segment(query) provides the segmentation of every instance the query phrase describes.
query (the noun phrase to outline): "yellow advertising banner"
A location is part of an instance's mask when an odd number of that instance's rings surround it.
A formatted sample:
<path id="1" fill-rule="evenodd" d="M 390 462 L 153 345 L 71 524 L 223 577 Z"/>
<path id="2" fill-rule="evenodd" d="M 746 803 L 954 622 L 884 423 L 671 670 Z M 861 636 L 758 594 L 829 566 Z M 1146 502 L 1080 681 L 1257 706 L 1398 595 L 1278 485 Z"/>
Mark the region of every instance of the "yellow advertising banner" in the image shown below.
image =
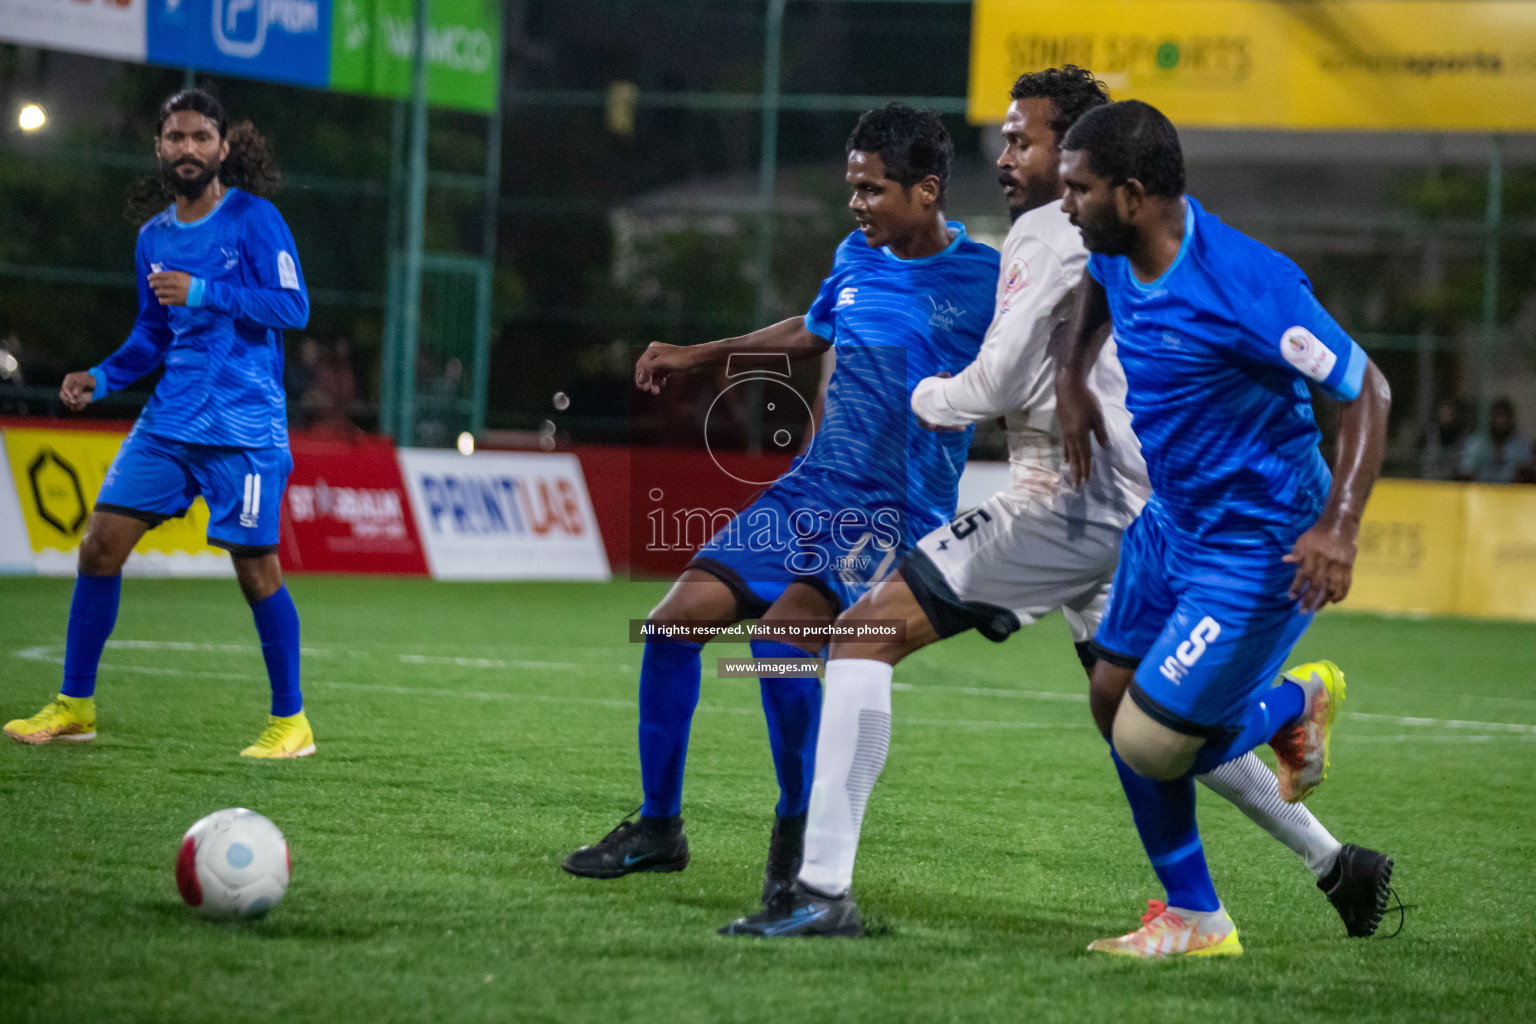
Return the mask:
<path id="1" fill-rule="evenodd" d="M 1466 484 L 1382 479 L 1372 493 L 1360 531 L 1357 559 L 1350 593 L 1342 607 L 1346 609 L 1432 615 L 1459 615 Z"/>
<path id="2" fill-rule="evenodd" d="M 1466 489 L 1466 539 L 1459 614 L 1478 617 L 1536 620 L 1536 486 L 1469 485 Z"/>
<path id="3" fill-rule="evenodd" d="M 75 557 L 90 513 L 105 476 L 126 434 L 100 431 L 9 428 L 4 431 L 4 447 L 30 545 L 41 573 L 74 573 Z M 128 570 L 156 574 L 227 574 L 233 571 L 227 553 L 205 543 L 209 512 L 202 498 L 196 499 L 185 517 L 169 520 L 145 533 L 128 565 Z"/>
<path id="4" fill-rule="evenodd" d="M 1504 131 L 1536 131 L 1536 2 L 1519 0 L 976 0 L 973 15 L 968 114 L 972 123 L 998 123 L 1004 118 L 1011 86 L 1020 74 L 1070 62 L 1089 69 L 1108 84 L 1114 99 L 1137 98 L 1159 107 L 1177 126 L 1315 129 L 1382 129 Z"/>

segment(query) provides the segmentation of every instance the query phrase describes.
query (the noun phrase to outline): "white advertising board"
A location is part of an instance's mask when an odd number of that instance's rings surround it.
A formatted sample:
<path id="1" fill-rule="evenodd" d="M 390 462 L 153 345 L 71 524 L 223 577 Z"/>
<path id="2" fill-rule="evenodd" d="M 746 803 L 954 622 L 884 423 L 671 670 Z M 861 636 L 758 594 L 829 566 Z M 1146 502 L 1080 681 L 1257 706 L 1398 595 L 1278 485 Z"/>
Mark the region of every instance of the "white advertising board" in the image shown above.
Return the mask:
<path id="1" fill-rule="evenodd" d="M 398 456 L 432 577 L 443 580 L 544 580 L 607 581 L 611 570 L 577 456 L 565 453 L 478 452 L 468 457 L 446 450 L 400 449 Z"/>
<path id="2" fill-rule="evenodd" d="M 10 473 L 5 471 L 9 464 L 6 456 L 3 432 L 0 432 L 0 575 L 30 575 L 36 572 L 25 522 L 22 515 L 19 498 Z"/>
<path id="3" fill-rule="evenodd" d="M 0 37 L 16 43 L 144 63 L 147 53 L 147 0 L 0 0 Z"/>

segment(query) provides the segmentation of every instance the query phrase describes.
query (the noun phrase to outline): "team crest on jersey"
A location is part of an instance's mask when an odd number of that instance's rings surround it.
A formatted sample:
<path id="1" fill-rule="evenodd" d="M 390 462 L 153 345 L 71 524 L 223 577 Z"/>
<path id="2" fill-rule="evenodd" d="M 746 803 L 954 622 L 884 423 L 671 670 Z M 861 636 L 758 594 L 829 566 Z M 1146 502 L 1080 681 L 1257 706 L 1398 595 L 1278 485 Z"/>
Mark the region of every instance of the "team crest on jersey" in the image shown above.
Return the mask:
<path id="1" fill-rule="evenodd" d="M 939 300 L 929 295 L 929 300 L 933 308 L 933 313 L 930 318 L 929 325 L 938 327 L 947 331 L 952 331 L 957 320 L 965 315 L 966 311 L 957 307 L 947 300 Z"/>
<path id="2" fill-rule="evenodd" d="M 1306 376 L 1318 382 L 1325 382 L 1335 366 L 1338 357 L 1305 326 L 1297 325 L 1286 330 L 1282 336 L 1280 346 L 1284 358 Z"/>
<path id="3" fill-rule="evenodd" d="M 238 251 L 229 247 L 219 247 L 224 260 L 224 270 L 232 269 L 238 262 Z"/>
<path id="4" fill-rule="evenodd" d="M 1026 261 L 1020 257 L 1015 257 L 1011 262 L 1004 277 L 1003 297 L 1001 305 L 1004 309 L 1008 308 L 1013 297 L 1028 285 L 1030 278 L 1029 267 Z"/>
<path id="5" fill-rule="evenodd" d="M 846 287 L 840 290 L 836 304 L 834 309 L 841 309 L 850 306 L 854 303 L 857 292 L 857 288 L 851 287 Z"/>

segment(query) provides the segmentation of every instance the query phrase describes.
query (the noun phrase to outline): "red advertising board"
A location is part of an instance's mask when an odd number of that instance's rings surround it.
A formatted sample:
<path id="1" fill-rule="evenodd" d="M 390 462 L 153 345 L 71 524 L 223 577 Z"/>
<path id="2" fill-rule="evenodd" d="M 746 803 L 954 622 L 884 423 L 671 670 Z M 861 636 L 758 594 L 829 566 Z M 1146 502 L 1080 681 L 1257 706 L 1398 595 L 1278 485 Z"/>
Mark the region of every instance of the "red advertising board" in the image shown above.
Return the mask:
<path id="1" fill-rule="evenodd" d="M 408 574 L 426 575 L 428 571 L 392 442 L 385 438 L 362 436 L 352 440 L 333 440 L 294 435 L 290 442 L 294 463 L 283 504 L 280 558 L 285 571 Z"/>

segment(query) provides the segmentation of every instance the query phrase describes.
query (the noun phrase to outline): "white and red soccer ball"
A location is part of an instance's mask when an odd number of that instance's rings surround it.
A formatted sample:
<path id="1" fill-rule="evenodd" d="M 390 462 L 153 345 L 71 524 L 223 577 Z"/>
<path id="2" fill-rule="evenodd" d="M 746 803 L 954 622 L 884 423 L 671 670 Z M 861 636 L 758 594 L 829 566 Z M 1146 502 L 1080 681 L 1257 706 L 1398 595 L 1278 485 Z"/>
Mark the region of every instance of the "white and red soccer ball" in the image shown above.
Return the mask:
<path id="1" fill-rule="evenodd" d="M 284 835 L 267 817 L 242 807 L 217 811 L 195 822 L 184 835 L 176 860 L 176 883 L 185 902 L 210 916 L 259 916 L 271 908 L 285 895 L 291 872 L 291 859 Z"/>

